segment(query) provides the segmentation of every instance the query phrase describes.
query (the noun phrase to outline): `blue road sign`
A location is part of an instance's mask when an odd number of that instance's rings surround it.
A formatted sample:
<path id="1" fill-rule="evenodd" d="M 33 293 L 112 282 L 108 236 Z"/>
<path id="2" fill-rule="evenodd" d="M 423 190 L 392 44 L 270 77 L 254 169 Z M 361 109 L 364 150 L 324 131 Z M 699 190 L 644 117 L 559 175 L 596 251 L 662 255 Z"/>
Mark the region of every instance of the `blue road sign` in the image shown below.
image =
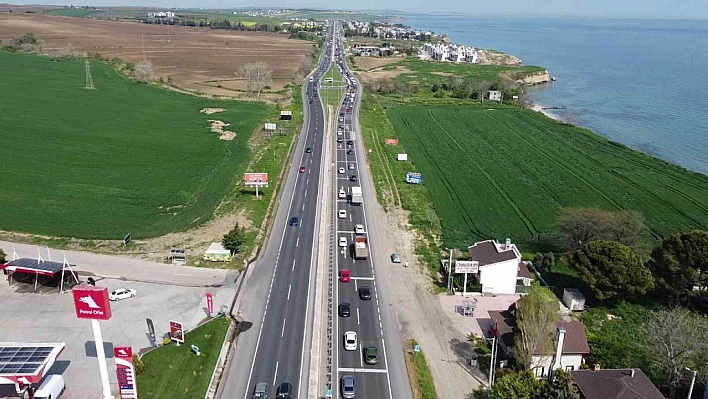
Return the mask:
<path id="1" fill-rule="evenodd" d="M 408 172 L 406 176 L 406 182 L 410 184 L 422 184 L 422 175 L 421 173 L 413 172 Z"/>
<path id="2" fill-rule="evenodd" d="M 332 396 L 332 393 L 331 389 L 328 389 L 326 393 L 326 397 L 329 398 L 333 397 Z"/>
<path id="3" fill-rule="evenodd" d="M 420 352 L 421 349 L 419 345 L 415 345 L 414 348 L 414 352 Z"/>

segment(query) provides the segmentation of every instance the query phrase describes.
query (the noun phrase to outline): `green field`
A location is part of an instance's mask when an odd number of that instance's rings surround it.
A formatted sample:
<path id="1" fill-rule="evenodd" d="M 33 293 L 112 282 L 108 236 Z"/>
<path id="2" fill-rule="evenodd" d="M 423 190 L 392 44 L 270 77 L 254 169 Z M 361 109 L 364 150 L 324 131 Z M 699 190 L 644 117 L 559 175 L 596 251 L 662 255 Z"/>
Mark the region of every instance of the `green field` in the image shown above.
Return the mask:
<path id="1" fill-rule="evenodd" d="M 95 16 L 100 14 L 104 11 L 100 10 L 91 8 L 87 9 L 75 8 L 70 8 L 66 7 L 68 8 L 63 8 L 44 10 L 41 12 L 42 14 L 57 15 L 73 17 L 82 17 Z"/>
<path id="2" fill-rule="evenodd" d="M 188 398 L 203 399 L 207 390 L 229 326 L 229 319 L 219 317 L 185 334 L 185 342 L 179 346 L 173 343 L 163 346 L 144 355 L 141 360 L 145 363 L 145 369 L 138 377 L 138 390 L 140 397 L 157 399 Z M 201 350 L 199 357 L 191 351 L 191 345 L 196 345 Z"/>
<path id="3" fill-rule="evenodd" d="M 390 163 L 395 163 L 395 153 L 406 151 L 412 164 L 395 165 L 397 172 L 406 167 L 413 171 L 422 172 L 424 185 L 440 218 L 445 246 L 463 248 L 476 240 L 493 238 L 501 240 L 507 237 L 529 249 L 554 245 L 554 224 L 559 208 L 593 206 L 609 209 L 632 209 L 640 212 L 654 237 L 663 237 L 679 230 L 690 228 L 708 229 L 708 178 L 609 141 L 586 130 L 561 124 L 533 111 L 517 109 L 487 109 L 479 107 L 440 107 L 409 106 L 389 108 L 387 113 L 402 147 L 382 146 Z M 395 175 L 399 185 L 404 184 L 405 174 Z"/>
<path id="4" fill-rule="evenodd" d="M 332 64 L 329 69 L 321 79 L 320 87 L 322 99 L 325 105 L 334 105 L 336 107 L 340 103 L 345 90 L 343 79 L 341 74 L 334 64 Z M 330 83 L 325 83 L 325 79 L 332 78 L 334 82 Z"/>
<path id="5" fill-rule="evenodd" d="M 97 62 L 90 64 L 96 90 L 84 90 L 85 74 L 82 61 L 52 61 L 48 58 L 0 51 L 0 157 L 3 163 L 2 185 L 0 189 L 0 229 L 41 234 L 84 238 L 119 239 L 129 232 L 135 238 L 154 236 L 195 226 L 209 220 L 224 194 L 238 179 L 252 155 L 247 145 L 252 133 L 273 108 L 261 103 L 209 100 L 130 82 L 112 68 Z M 209 118 L 231 123 L 227 129 L 238 133 L 234 141 L 222 141 L 210 129 Z M 225 112 L 208 115 L 199 112 L 206 107 L 226 108 Z"/>

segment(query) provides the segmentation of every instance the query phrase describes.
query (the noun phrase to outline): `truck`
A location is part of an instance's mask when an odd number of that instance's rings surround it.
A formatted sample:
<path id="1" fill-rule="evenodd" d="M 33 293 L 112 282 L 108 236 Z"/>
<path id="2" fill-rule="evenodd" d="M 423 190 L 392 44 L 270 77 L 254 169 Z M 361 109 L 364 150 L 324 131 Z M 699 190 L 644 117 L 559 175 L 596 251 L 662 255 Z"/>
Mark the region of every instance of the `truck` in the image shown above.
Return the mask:
<path id="1" fill-rule="evenodd" d="M 361 205 L 363 202 L 363 195 L 362 190 L 360 186 L 353 186 L 351 189 L 351 204 L 354 205 Z"/>
<path id="2" fill-rule="evenodd" d="M 354 239 L 355 259 L 367 259 L 368 255 L 367 242 L 367 237 L 355 237 Z"/>

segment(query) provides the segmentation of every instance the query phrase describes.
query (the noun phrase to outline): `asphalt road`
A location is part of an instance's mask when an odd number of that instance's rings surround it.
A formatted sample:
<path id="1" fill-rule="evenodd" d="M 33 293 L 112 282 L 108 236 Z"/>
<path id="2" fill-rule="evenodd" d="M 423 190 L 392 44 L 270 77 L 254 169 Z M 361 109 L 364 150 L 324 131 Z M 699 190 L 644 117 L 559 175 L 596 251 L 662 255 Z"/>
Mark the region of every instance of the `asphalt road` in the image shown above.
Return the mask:
<path id="1" fill-rule="evenodd" d="M 316 90 L 320 78 L 326 71 L 331 61 L 327 51 L 323 51 L 319 67 L 303 87 L 304 124 L 283 189 L 272 232 L 269 237 L 263 256 L 257 261 L 252 270 L 239 307 L 243 312 L 246 326 L 241 332 L 237 346 L 223 380 L 222 398 L 250 398 L 257 383 L 264 382 L 268 385 L 268 397 L 274 397 L 276 388 L 283 382 L 292 383 L 294 398 L 302 398 L 306 396 L 313 310 L 313 290 L 317 244 L 314 239 L 319 225 L 318 202 L 321 192 L 320 174 L 323 167 L 323 145 L 325 129 L 324 109 Z M 289 221 L 294 217 L 298 218 L 298 225 L 293 227 Z"/>
<path id="2" fill-rule="evenodd" d="M 346 91 L 346 96 L 337 113 L 337 138 L 343 139 L 336 144 L 336 191 L 344 190 L 347 198 L 335 198 L 336 236 L 338 246 L 341 238 L 347 238 L 346 246 L 339 246 L 336 259 L 335 306 L 347 302 L 351 307 L 350 317 L 340 317 L 337 313 L 334 333 L 335 361 L 337 368 L 337 384 L 333 384 L 334 388 L 333 397 L 341 397 L 341 378 L 347 375 L 355 377 L 355 394 L 357 398 L 377 399 L 408 398 L 412 397 L 406 371 L 400 339 L 395 320 L 389 313 L 389 303 L 382 280 L 386 275 L 380 269 L 390 267 L 391 263 L 380 261 L 389 255 L 372 252 L 372 243 L 385 238 L 378 235 L 376 229 L 369 230 L 376 223 L 368 223 L 366 208 L 374 206 L 375 196 L 366 164 L 363 145 L 358 124 L 358 112 L 362 91 L 361 85 L 347 67 L 343 56 L 335 59 L 343 74 L 353 80 Z M 367 237 L 367 259 L 354 259 L 354 239 L 357 235 Z M 357 332 L 357 350 L 344 350 L 344 334 L 349 331 Z M 363 351 L 368 345 L 378 349 L 378 360 L 376 364 L 364 363 Z M 364 204 L 355 206 L 351 202 L 351 189 L 356 186 L 362 187 L 364 194 Z M 358 290 L 367 286 L 372 294 L 370 300 L 361 299 Z M 348 270 L 352 277 L 350 282 L 342 282 L 338 277 L 344 269 Z M 363 225 L 363 233 L 355 233 L 355 225 Z M 342 209 L 346 214 L 339 214 Z"/>

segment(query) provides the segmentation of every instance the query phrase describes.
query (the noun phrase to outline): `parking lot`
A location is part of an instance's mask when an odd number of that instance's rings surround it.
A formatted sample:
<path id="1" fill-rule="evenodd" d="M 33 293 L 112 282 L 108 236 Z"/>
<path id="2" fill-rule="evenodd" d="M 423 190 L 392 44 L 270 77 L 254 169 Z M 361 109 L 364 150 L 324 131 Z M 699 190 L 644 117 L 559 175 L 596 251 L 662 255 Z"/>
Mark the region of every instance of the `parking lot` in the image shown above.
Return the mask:
<path id="1" fill-rule="evenodd" d="M 66 347 L 49 374 L 63 374 L 67 387 L 64 396 L 68 399 L 100 398 L 101 390 L 99 371 L 94 346 L 94 339 L 90 320 L 76 319 L 71 291 L 59 295 L 57 288 L 41 287 L 35 292 L 33 285 L 16 282 L 10 287 L 5 279 L 0 286 L 0 340 L 6 342 L 66 342 Z M 150 346 L 147 333 L 146 317 L 153 320 L 158 343 L 169 330 L 169 320 L 182 321 L 188 331 L 207 317 L 205 293 L 210 291 L 214 296 L 214 311 L 218 312 L 223 305 L 230 306 L 236 291 L 236 286 L 213 288 L 172 286 L 165 284 L 130 281 L 98 277 L 95 286 L 105 286 L 112 290 L 119 288 L 136 289 L 137 296 L 112 303 L 112 319 L 100 322 L 106 351 L 109 377 L 113 393 L 117 396 L 115 364 L 112 358 L 112 345 L 130 345 L 137 352 Z M 3 389 L 11 388 L 9 393 L 14 393 L 14 388 L 3 385 Z M 8 392 L 0 390 L 0 397 Z"/>

